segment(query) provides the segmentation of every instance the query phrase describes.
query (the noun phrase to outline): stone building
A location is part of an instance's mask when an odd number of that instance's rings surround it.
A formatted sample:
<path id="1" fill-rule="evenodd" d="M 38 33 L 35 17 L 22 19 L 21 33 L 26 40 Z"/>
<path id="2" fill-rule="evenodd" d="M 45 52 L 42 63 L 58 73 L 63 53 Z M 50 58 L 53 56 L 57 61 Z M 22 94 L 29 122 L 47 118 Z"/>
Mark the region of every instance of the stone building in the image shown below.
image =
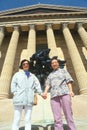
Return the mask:
<path id="1" fill-rule="evenodd" d="M 85 8 L 69 7 L 52 5 L 36 4 L 38 5 L 29 6 L 0 12 L 0 99 L 6 98 L 10 98 L 10 84 L 12 76 L 19 68 L 19 64 L 21 59 L 25 58 L 29 59 L 33 54 L 39 50 L 50 48 L 51 50 L 49 55 L 50 57 L 54 56 L 58 56 L 59 59 L 64 59 L 68 62 L 66 62 L 66 67 L 70 73 L 74 80 L 73 87 L 75 94 L 87 94 L 87 9 Z"/>

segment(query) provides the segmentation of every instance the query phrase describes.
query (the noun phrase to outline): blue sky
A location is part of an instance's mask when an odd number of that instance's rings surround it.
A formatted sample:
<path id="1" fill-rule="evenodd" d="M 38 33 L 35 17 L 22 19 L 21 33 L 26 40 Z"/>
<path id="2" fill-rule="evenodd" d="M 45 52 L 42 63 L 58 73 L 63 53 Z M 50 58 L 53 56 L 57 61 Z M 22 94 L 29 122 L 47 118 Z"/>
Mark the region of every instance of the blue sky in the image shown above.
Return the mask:
<path id="1" fill-rule="evenodd" d="M 39 4 L 37 3 L 46 4 L 61 5 L 68 6 L 80 7 L 84 7 L 87 8 L 87 0 L 0 0 L 0 11 L 2 11 L 15 8 L 27 6 L 32 5 Z"/>

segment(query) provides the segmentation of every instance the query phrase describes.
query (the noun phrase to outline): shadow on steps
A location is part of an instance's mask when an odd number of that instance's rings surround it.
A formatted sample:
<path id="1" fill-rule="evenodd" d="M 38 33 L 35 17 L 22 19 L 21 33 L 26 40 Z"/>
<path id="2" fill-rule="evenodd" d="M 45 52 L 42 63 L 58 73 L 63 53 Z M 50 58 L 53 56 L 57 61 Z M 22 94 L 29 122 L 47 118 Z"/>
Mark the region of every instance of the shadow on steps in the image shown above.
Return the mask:
<path id="1" fill-rule="evenodd" d="M 31 126 L 31 130 L 54 130 L 54 124 L 50 124 L 46 126 L 45 127 L 40 125 L 33 125 Z M 64 130 L 68 130 L 68 128 L 66 124 L 63 125 Z M 22 127 L 18 130 L 24 130 L 24 127 Z"/>

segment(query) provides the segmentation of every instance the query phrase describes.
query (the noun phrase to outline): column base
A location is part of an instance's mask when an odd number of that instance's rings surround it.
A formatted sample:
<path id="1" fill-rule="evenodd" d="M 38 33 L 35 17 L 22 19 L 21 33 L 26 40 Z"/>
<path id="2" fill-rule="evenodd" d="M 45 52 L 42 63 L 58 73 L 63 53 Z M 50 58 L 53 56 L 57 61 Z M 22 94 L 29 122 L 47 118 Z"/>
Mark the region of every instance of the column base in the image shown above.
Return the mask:
<path id="1" fill-rule="evenodd" d="M 86 88 L 80 89 L 79 93 L 80 91 L 80 94 L 87 95 L 87 87 Z"/>
<path id="2" fill-rule="evenodd" d="M 0 93 L 0 100 L 4 99 L 8 99 L 9 98 L 9 94 L 5 93 Z"/>

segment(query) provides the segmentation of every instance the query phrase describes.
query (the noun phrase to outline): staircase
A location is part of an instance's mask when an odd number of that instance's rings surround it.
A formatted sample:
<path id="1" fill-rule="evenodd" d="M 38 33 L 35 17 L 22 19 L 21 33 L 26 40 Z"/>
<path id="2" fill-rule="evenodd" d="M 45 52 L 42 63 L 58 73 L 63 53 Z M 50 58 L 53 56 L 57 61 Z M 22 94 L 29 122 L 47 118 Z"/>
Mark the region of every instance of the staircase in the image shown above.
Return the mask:
<path id="1" fill-rule="evenodd" d="M 48 96 L 46 100 L 42 99 L 42 97 L 38 95 L 38 105 L 37 105 L 33 107 L 32 118 L 32 122 L 31 120 L 32 126 L 32 130 L 54 130 L 53 127 L 54 122 L 53 121 L 53 116 L 50 105 L 50 95 L 48 92 Z M 77 95 L 79 96 L 75 96 L 72 98 L 72 102 L 73 116 L 76 127 L 76 130 L 87 130 L 87 95 Z M 5 100 L 0 100 L 0 130 L 11 130 L 11 128 L 13 117 L 13 110 L 14 110 L 13 106 L 12 99 L 3 99 Z M 20 130 L 24 130 L 24 111 L 23 111 L 20 124 Z M 67 127 L 66 121 L 64 117 L 64 114 L 63 116 L 63 122 L 64 130 L 68 130 Z"/>

